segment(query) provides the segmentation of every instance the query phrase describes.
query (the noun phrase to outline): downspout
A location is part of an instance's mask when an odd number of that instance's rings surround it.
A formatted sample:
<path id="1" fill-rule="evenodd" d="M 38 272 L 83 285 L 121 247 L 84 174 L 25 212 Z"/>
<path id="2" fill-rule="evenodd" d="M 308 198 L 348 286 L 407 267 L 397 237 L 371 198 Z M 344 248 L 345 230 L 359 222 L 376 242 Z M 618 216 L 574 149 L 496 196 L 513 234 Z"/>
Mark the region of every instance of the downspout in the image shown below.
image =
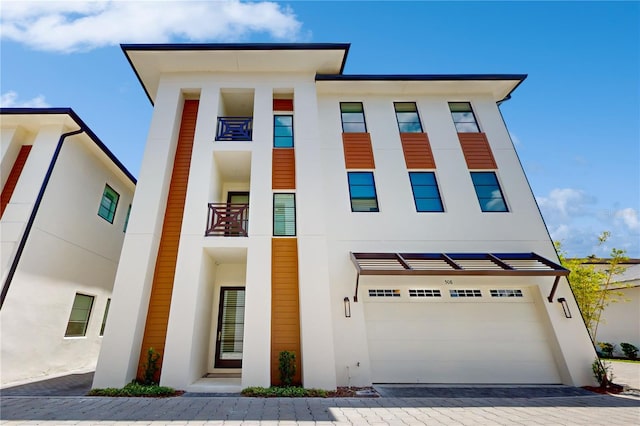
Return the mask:
<path id="1" fill-rule="evenodd" d="M 83 127 L 78 130 L 62 134 L 59 140 L 46 173 L 32 210 L 21 239 L 4 284 L 0 296 L 0 310 L 3 305 L 16 270 L 27 241 L 45 192 L 47 186 L 52 174 L 64 141 L 67 137 L 82 133 L 86 130 Z"/>

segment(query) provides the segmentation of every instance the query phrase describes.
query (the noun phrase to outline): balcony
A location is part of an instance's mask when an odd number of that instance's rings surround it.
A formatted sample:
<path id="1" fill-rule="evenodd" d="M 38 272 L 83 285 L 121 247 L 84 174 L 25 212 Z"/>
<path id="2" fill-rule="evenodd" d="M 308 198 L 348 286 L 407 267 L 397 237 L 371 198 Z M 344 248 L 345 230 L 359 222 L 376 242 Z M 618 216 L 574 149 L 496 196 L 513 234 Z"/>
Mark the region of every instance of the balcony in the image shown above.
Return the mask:
<path id="1" fill-rule="evenodd" d="M 218 117 L 218 121 L 216 137 L 216 141 L 252 141 L 252 117 Z"/>
<path id="2" fill-rule="evenodd" d="M 248 204 L 214 203 L 208 203 L 208 210 L 207 228 L 205 232 L 205 236 L 246 237 L 248 236 Z"/>

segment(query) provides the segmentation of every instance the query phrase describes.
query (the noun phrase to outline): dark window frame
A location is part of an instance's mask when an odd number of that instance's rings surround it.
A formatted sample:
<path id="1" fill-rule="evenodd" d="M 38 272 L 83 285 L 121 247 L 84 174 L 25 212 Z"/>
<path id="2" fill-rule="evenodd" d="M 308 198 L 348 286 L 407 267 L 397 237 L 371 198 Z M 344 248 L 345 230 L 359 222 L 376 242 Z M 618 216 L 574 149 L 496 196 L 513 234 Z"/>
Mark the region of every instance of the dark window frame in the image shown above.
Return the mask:
<path id="1" fill-rule="evenodd" d="M 102 218 L 111 224 L 114 223 L 118 205 L 120 197 L 120 194 L 112 188 L 109 184 L 105 184 L 105 188 L 103 189 L 103 193 L 100 199 L 100 202 L 98 212 L 97 211 L 98 216 Z M 109 214 L 106 218 L 102 213 L 103 202 L 108 190 L 112 191 L 116 196 L 115 203 L 112 212 L 110 209 L 108 210 Z"/>
<path id="2" fill-rule="evenodd" d="M 291 192 L 277 192 L 273 194 L 273 206 L 272 211 L 273 215 L 273 219 L 272 223 L 273 227 L 272 233 L 274 237 L 295 237 L 297 234 L 297 217 L 296 194 Z M 279 195 L 291 195 L 293 200 L 293 234 L 276 234 L 276 197 Z M 284 222 L 286 229 L 286 224 L 291 222 Z"/>
<path id="3" fill-rule="evenodd" d="M 400 133 L 424 133 L 424 128 L 422 124 L 420 115 L 417 107 L 417 103 L 415 102 L 404 102 L 398 101 L 393 103 L 394 105 L 394 110 L 398 127 Z M 418 122 L 416 123 L 420 126 L 420 131 L 414 132 L 403 132 L 400 124 L 400 120 L 398 116 L 398 112 L 397 107 L 398 104 L 412 104 L 415 108 L 415 113 L 417 117 Z M 404 111 L 399 111 L 402 112 Z M 407 122 L 402 122 L 405 123 Z"/>
<path id="4" fill-rule="evenodd" d="M 123 229 L 123 232 L 127 233 L 126 232 L 128 225 L 129 220 L 132 206 L 130 203 L 125 218 Z"/>
<path id="5" fill-rule="evenodd" d="M 74 299 L 69 317 L 65 331 L 64 337 L 86 337 L 88 326 L 90 321 L 94 303 L 95 303 L 95 296 L 90 295 L 82 293 L 76 292 L 74 296 Z M 87 312 L 86 318 L 82 322 L 84 323 L 83 328 L 82 334 L 69 334 L 69 327 L 71 323 L 78 323 L 79 321 L 71 319 L 74 311 L 74 307 L 78 296 L 82 296 L 90 298 L 90 303 L 89 308 Z"/>
<path id="6" fill-rule="evenodd" d="M 444 212 L 444 205 L 442 201 L 442 196 L 440 192 L 438 183 L 436 175 L 434 171 L 409 171 L 408 174 L 413 197 L 416 210 L 416 212 L 421 213 L 440 213 Z M 418 199 L 433 199 L 435 198 L 416 197 L 415 188 L 413 182 L 411 178 L 413 174 L 428 174 L 432 175 L 435 185 L 428 185 L 429 187 L 434 186 L 438 196 L 438 200 L 440 204 L 440 210 L 420 210 L 418 203 Z M 426 185 L 416 185 L 419 186 L 428 186 Z"/>
<path id="7" fill-rule="evenodd" d="M 105 310 L 103 316 L 101 327 L 100 331 L 99 336 L 103 336 L 105 328 L 109 310 L 111 301 L 111 298 L 107 298 L 107 301 L 105 306 Z"/>
<path id="8" fill-rule="evenodd" d="M 352 212 L 361 213 L 375 213 L 380 211 L 379 201 L 378 203 L 377 189 L 375 183 L 375 177 L 373 171 L 347 171 L 347 177 L 349 192 L 350 203 Z M 352 191 L 352 185 L 350 181 L 350 175 L 363 175 L 365 174 L 370 175 L 374 194 L 375 206 L 375 210 L 354 210 L 354 205 L 352 201 L 360 199 L 370 199 L 368 198 L 357 198 L 353 196 Z M 359 186 L 365 186 L 363 185 L 356 185 Z"/>
<path id="9" fill-rule="evenodd" d="M 448 102 L 449 110 L 452 117 L 452 120 L 457 133 L 480 133 L 482 132 L 480 127 L 471 102 L 467 101 L 455 101 L 453 102 Z M 470 123 L 472 122 L 460 121 L 456 121 L 454 114 L 457 112 L 470 112 L 473 119 L 473 123 L 476 127 L 476 131 L 470 132 L 465 131 L 461 132 L 458 127 L 458 123 Z M 451 104 L 467 104 L 469 108 L 469 111 L 451 111 Z"/>
<path id="10" fill-rule="evenodd" d="M 273 148 L 292 148 L 295 146 L 294 133 L 294 114 L 274 114 L 273 125 Z M 290 135 L 291 144 L 286 146 L 281 146 L 276 144 L 276 137 L 284 137 L 282 136 L 276 136 L 276 127 L 284 128 L 288 128 L 290 126 L 276 126 L 277 117 L 291 117 L 291 137 Z"/>
<path id="11" fill-rule="evenodd" d="M 470 171 L 470 177 L 482 212 L 487 213 L 505 213 L 510 211 L 505 198 L 504 193 L 502 189 L 496 173 L 495 171 Z M 498 199 L 495 197 L 488 198 L 486 197 L 480 197 L 480 194 L 478 192 L 478 187 L 490 187 L 497 188 L 500 194 L 500 198 L 504 206 L 504 210 L 485 210 L 482 200 Z M 495 181 L 495 185 L 477 185 L 473 178 L 474 175 L 493 175 Z"/>
<path id="12" fill-rule="evenodd" d="M 343 133 L 367 133 L 368 131 L 364 109 L 364 104 L 360 101 L 354 101 L 352 102 L 340 102 L 340 115 Z M 343 111 L 343 105 L 347 104 L 359 104 L 360 106 L 362 117 L 362 123 L 364 130 L 359 132 L 349 131 L 345 131 L 344 120 L 343 114 L 345 114 Z M 350 123 L 360 123 L 358 120 L 353 122 L 347 122 Z M 347 114 L 357 114 L 355 113 L 346 112 Z"/>

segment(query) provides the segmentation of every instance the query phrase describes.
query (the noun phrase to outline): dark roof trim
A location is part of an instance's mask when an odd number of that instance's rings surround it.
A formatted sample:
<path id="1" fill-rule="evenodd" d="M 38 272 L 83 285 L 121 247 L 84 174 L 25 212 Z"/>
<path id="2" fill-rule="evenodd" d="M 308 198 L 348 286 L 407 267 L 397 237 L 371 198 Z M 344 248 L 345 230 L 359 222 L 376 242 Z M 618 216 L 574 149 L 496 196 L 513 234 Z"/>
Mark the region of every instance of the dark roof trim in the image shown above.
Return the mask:
<path id="1" fill-rule="evenodd" d="M 131 181 L 134 185 L 138 182 L 136 179 L 121 162 L 106 146 L 98 137 L 75 112 L 70 108 L 0 108 L 0 115 L 34 115 L 38 114 L 55 115 L 69 115 L 76 123 L 93 141 L 107 156 Z"/>

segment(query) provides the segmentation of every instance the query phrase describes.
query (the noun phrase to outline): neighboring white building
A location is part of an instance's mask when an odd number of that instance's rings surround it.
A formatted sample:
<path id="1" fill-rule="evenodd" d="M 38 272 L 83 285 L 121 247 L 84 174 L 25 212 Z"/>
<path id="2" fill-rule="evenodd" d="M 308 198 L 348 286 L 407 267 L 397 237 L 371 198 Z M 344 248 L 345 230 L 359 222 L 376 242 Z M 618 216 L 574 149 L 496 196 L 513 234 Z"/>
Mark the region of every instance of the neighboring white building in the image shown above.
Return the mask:
<path id="1" fill-rule="evenodd" d="M 102 338 L 104 323 L 124 236 L 124 230 L 135 187 L 135 179 L 76 114 L 70 108 L 1 108 L 0 113 L 1 139 L 1 179 L 2 188 L 0 212 L 1 260 L 2 282 L 0 320 L 1 333 L 0 372 L 2 386 L 79 371 L 90 371 L 95 367 Z"/>
<path id="2" fill-rule="evenodd" d="M 141 373 L 150 346 L 162 354 L 160 384 L 182 389 L 197 390 L 267 386 L 278 381 L 278 354 L 285 349 L 297 353 L 299 380 L 305 387 L 363 386 L 373 383 L 535 383 L 594 384 L 590 366 L 596 355 L 549 236 L 498 108 L 527 76 L 516 75 L 343 75 L 349 44 L 180 44 L 176 45 L 123 45 L 123 50 L 154 107 L 136 198 L 114 286 L 114 299 L 94 380 L 94 387 L 122 386 Z"/>

